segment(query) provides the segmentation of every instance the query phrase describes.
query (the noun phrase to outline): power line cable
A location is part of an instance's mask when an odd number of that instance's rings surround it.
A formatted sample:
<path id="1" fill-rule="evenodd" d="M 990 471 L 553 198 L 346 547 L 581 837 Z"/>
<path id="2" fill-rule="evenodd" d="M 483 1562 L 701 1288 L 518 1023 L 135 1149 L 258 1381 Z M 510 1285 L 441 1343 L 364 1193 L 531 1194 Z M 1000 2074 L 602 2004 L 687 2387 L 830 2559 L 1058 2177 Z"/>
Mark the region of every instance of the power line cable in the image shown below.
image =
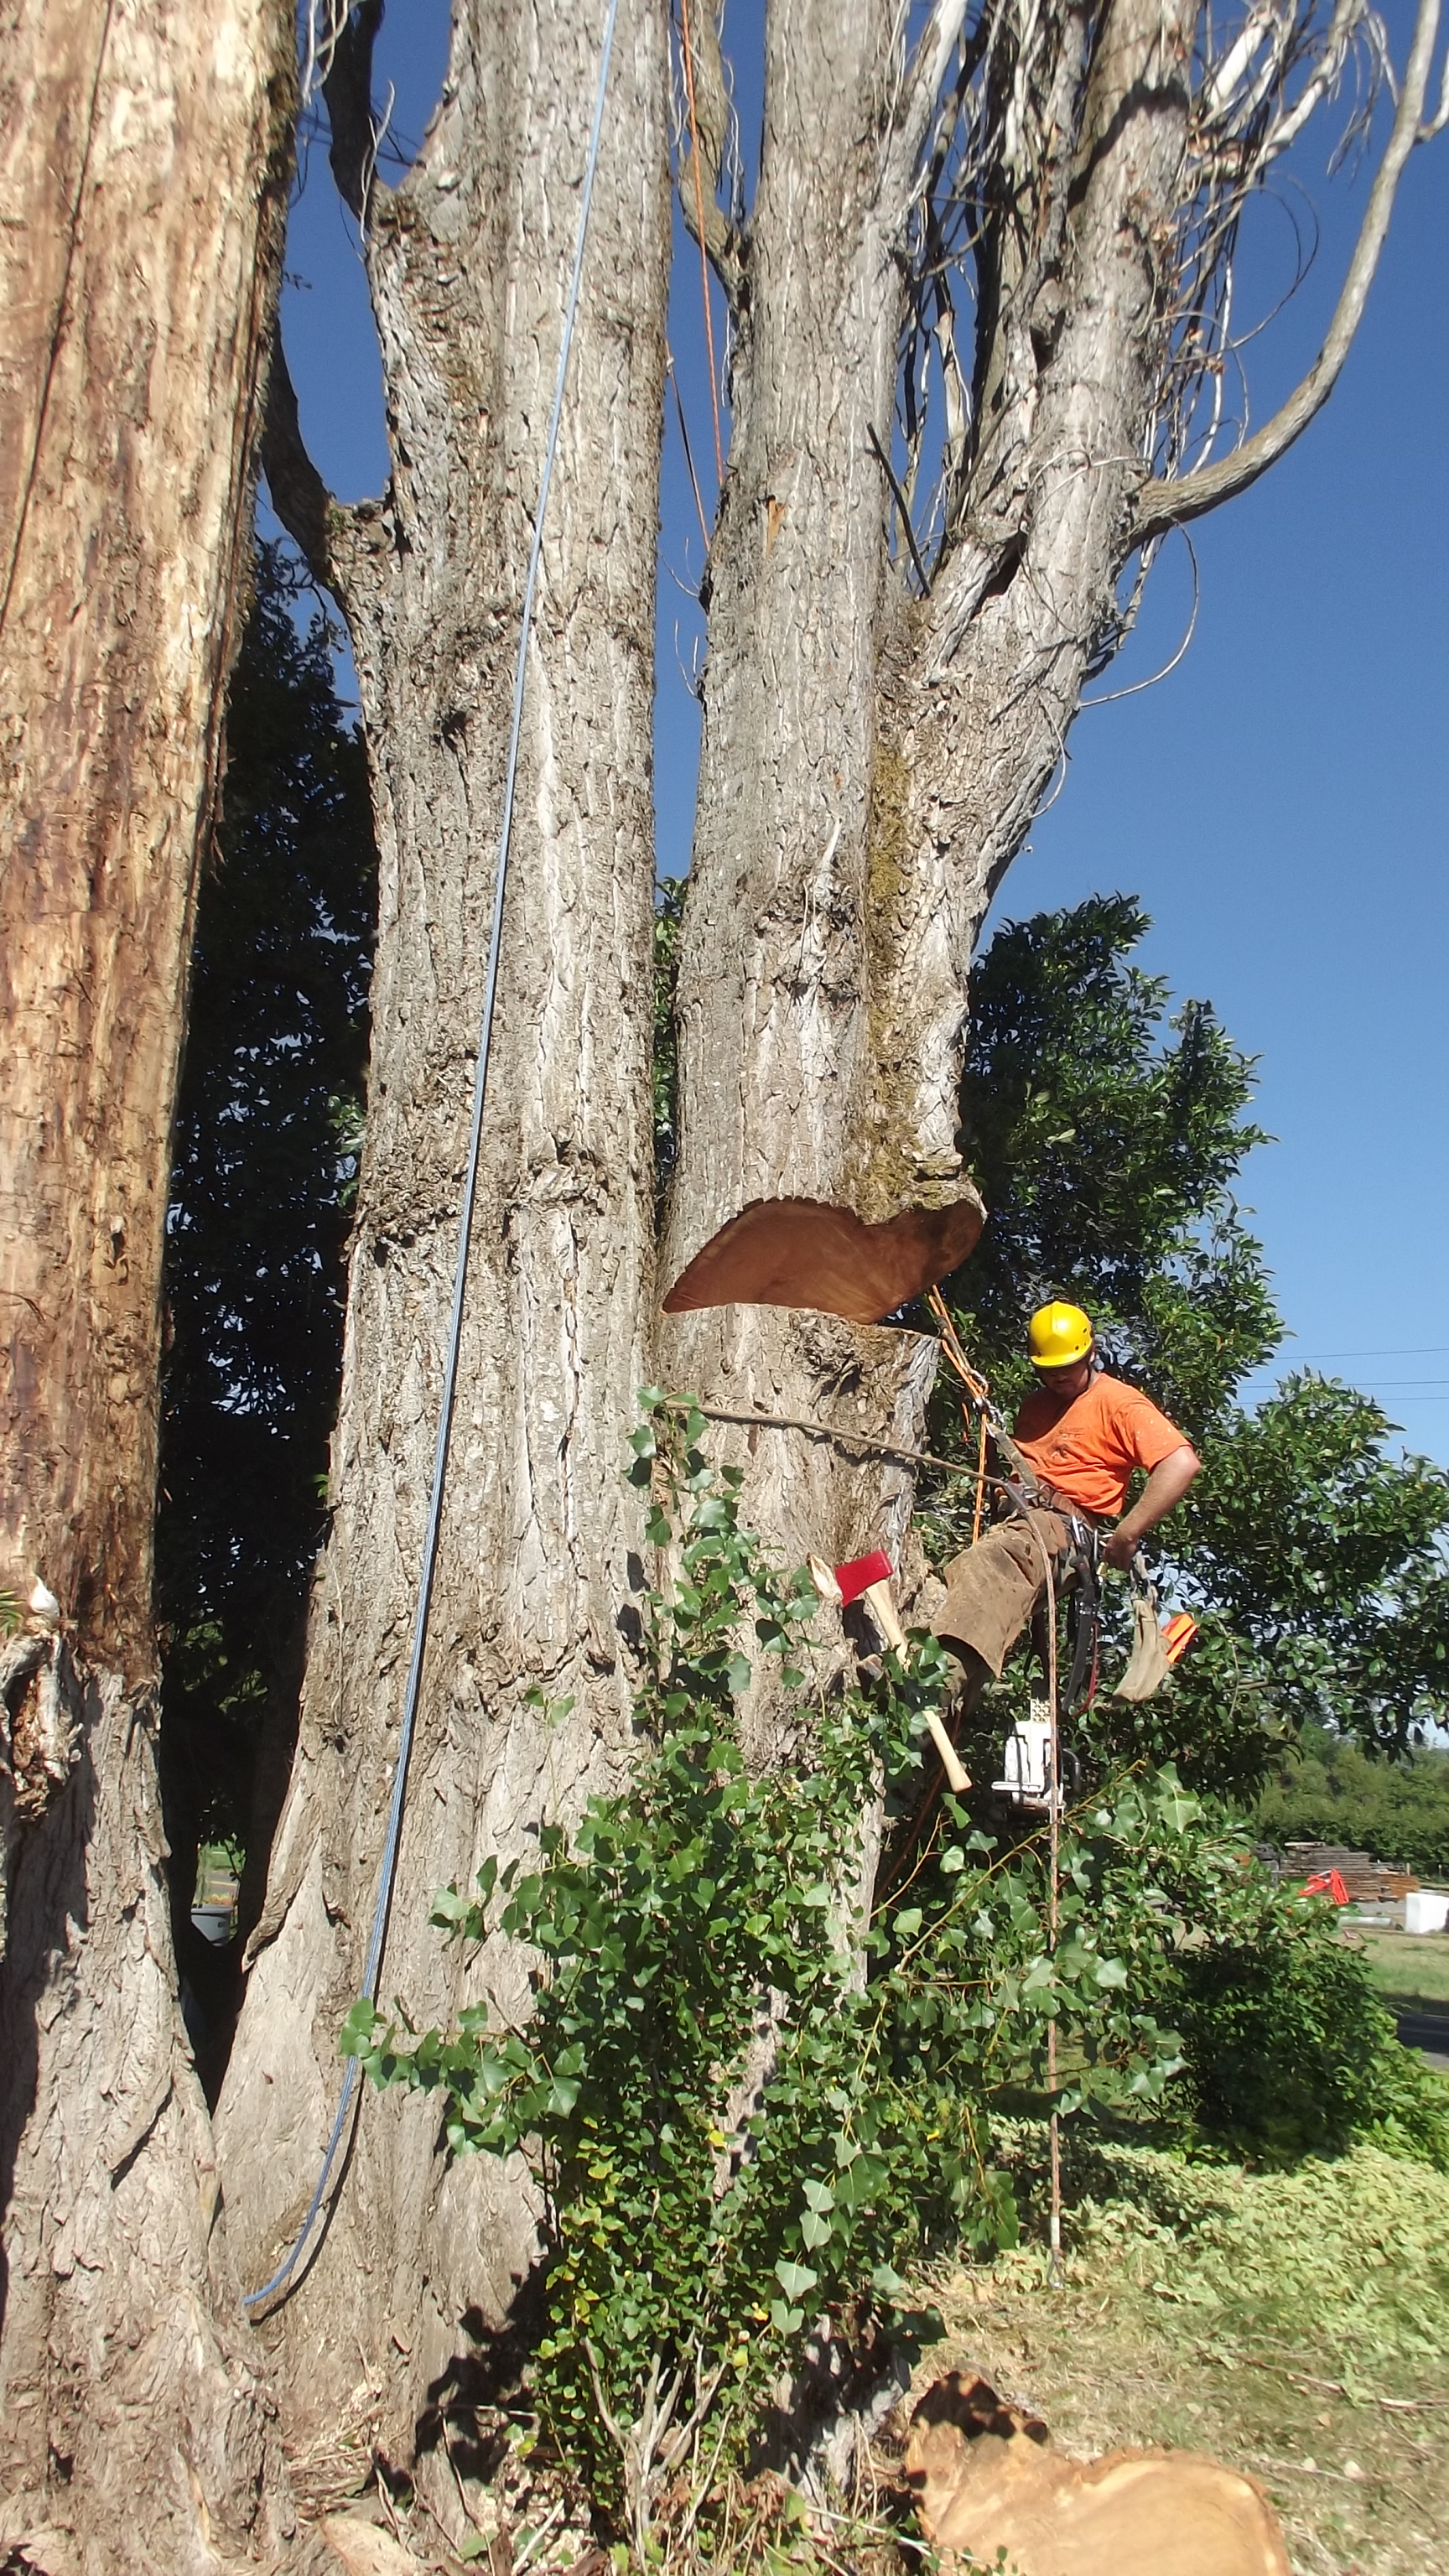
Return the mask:
<path id="1" fill-rule="evenodd" d="M 1439 1346 L 1382 1346 L 1374 1348 L 1283 1353 L 1281 1358 L 1266 1362 L 1248 1374 L 1255 1375 L 1303 1360 L 1316 1361 L 1331 1359 L 1357 1359 L 1368 1357 L 1449 1356 L 1449 1345 Z"/>
<path id="2" fill-rule="evenodd" d="M 573 263 L 523 597 L 502 810 L 495 871 L 495 889 L 464 1189 L 460 1210 L 454 1286 L 428 1518 L 388 1824 L 364 1979 L 365 1999 L 376 2002 L 399 1847 L 408 1766 L 415 1725 L 440 1531 L 452 1415 L 454 1408 L 472 1220 L 476 1198 L 487 1076 L 493 1031 L 527 665 L 545 521 L 576 316 L 619 0 L 609 0 L 579 211 Z M 352 2056 L 312 2197 L 292 2249 L 270 2279 L 241 2303 L 248 2309 L 261 2305 L 288 2282 L 302 2256 L 323 2203 L 357 2088 L 360 2061 Z"/>

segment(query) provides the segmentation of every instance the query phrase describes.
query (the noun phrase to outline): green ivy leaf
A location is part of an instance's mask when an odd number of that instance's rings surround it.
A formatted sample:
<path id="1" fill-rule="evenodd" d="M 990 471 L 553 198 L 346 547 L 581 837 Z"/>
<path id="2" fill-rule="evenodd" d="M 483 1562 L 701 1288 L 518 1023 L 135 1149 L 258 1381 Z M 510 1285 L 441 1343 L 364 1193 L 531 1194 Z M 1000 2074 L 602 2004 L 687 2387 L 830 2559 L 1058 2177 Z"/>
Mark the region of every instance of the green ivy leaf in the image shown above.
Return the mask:
<path id="1" fill-rule="evenodd" d="M 786 2259 L 781 2259 L 774 2265 L 774 2274 L 787 2298 L 793 2301 L 800 2299 L 818 2284 L 819 2275 L 816 2271 Z"/>

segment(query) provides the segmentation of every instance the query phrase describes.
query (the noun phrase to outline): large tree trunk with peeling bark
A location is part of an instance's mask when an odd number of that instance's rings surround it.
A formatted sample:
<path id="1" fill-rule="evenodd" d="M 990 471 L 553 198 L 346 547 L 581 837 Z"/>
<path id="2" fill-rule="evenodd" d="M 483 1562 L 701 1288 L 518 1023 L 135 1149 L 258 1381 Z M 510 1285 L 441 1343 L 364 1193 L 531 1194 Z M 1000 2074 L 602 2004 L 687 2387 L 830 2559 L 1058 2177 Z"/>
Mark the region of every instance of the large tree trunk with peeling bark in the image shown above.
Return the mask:
<path id="1" fill-rule="evenodd" d="M 329 506 L 296 445 L 283 387 L 266 450 L 272 491 L 347 606 L 372 756 L 382 876 L 367 1149 L 360 1183 L 330 1541 L 315 1585 L 300 1740 L 218 2125 L 232 2234 L 256 2283 L 269 2276 L 304 2214 L 339 2090 L 338 2027 L 362 1983 L 423 1553 L 490 920 L 520 601 L 541 478 L 604 10 L 459 7 L 446 89 L 417 164 L 395 194 L 363 181 L 345 141 L 365 120 L 366 43 L 340 56 L 328 88 L 338 177 L 365 217 L 368 268 L 387 378 L 394 469 L 385 501 L 351 513 Z M 425 2021 L 450 2014 L 464 1969 L 427 1926 L 430 1899 L 619 1776 L 630 1737 L 629 1598 L 638 1500 L 623 1483 L 626 1432 L 644 1370 L 652 1266 L 652 633 L 669 174 L 665 24 L 651 0 L 622 0 L 532 639 L 457 1403 L 424 1676 L 383 1979 Z M 519 2174 L 441 2154 L 426 2100 L 367 2100 L 341 2196 L 315 2258 L 272 2326 L 300 2431 L 355 2408 L 403 2458 L 434 2383 L 470 2348 L 468 2316 L 499 2319 L 531 2261 L 532 2226 Z M 502 1961 L 504 2001 L 524 2007 L 517 1964 Z"/>
<path id="2" fill-rule="evenodd" d="M 1001 218 L 999 309 L 978 350 L 975 455 L 957 500 L 953 540 L 928 597 L 913 596 L 887 544 L 889 454 L 905 298 L 906 222 L 936 91 L 902 74 L 889 7 L 778 0 L 770 15 L 760 190 L 739 264 L 734 441 L 715 547 L 700 800 L 679 978 L 680 1138 L 666 1267 L 673 1269 L 747 1200 L 785 1192 L 848 1203 L 871 1221 L 968 1192 L 955 1141 L 969 967 L 978 928 L 1055 766 L 1132 541 L 1132 507 L 1151 437 L 1166 323 L 1153 243 L 1180 201 L 1187 125 L 1191 0 L 1118 0 L 1096 20 L 1063 12 L 1056 58 L 1023 82 L 1018 203 Z M 820 1319 L 727 1313 L 665 1327 L 668 1372 L 727 1407 L 811 1415 L 919 1447 L 934 1343 Z M 910 1491 L 898 1468 L 848 1466 L 825 1445 L 786 1431 L 751 1433 L 750 1512 L 795 1555 L 895 1544 Z M 1050 290 L 1051 343 L 1039 317 Z"/>
<path id="3" fill-rule="evenodd" d="M 0 666 L 4 674 L 0 813 L 0 1585 L 36 1611 L 3 1651 L 4 1957 L 0 1972 L 0 2197 L 4 2204 L 4 2315 L 0 2341 L 0 2550 L 47 2528 L 45 2564 L 169 2570 L 274 2548 L 289 2515 L 272 2405 L 252 2366 L 221 2230 L 210 2128 L 177 2005 L 155 1769 L 156 1661 L 150 1605 L 163 1226 L 193 898 L 216 785 L 222 699 L 248 545 L 257 384 L 278 264 L 294 90 L 290 12 L 275 0 L 21 0 L 3 27 L 6 129 L 0 169 Z"/>
<path id="4" fill-rule="evenodd" d="M 1082 696 L 1131 619 L 1118 590 L 1133 556 L 1264 469 L 1309 419 L 1341 363 L 1424 100 L 1436 0 L 1425 0 L 1379 189 L 1320 368 L 1239 454 L 1183 472 L 1227 326 L 1216 292 L 1242 200 L 1341 74 L 1363 10 L 1261 9 L 1225 52 L 1189 0 L 935 1 L 909 60 L 887 0 L 770 0 L 759 196 L 743 233 L 716 195 L 729 108 L 708 12 L 693 8 L 694 80 L 680 194 L 734 305 L 734 441 L 711 558 L 704 756 L 678 991 L 680 1149 L 661 1264 L 667 1278 L 744 1203 L 781 1194 L 847 1202 L 868 1220 L 969 1197 L 955 1129 L 971 950 L 990 897 L 1026 834 Z M 920 1441 L 936 1346 L 921 1334 L 738 1308 L 653 1326 L 649 1135 L 650 659 L 665 247 L 665 13 L 660 0 L 624 0 L 528 691 L 498 1022 L 432 1625 L 381 1990 L 427 2024 L 479 1986 L 426 1927 L 428 1896 L 625 1770 L 634 1521 L 618 1467 L 643 1362 L 723 1415 L 794 1414 L 823 1430 L 719 1429 L 747 1463 L 746 1513 L 788 1559 L 906 1544 L 912 1488 L 900 1455 L 861 1467 L 859 1436 L 908 1451 Z M 576 12 L 457 0 L 449 85 L 416 169 L 394 194 L 372 176 L 368 0 L 349 23 L 327 83 L 335 171 L 363 227 L 388 392 L 394 474 L 382 504 L 341 512 L 307 463 L 284 379 L 269 417 L 267 468 L 278 509 L 350 615 L 372 754 L 384 869 L 368 1141 L 359 1203 L 331 1535 L 314 1596 L 300 1743 L 219 2124 L 228 2207 L 253 2280 L 271 2275 L 305 2216 L 340 2084 L 336 2032 L 363 1979 L 421 1565 L 494 864 L 512 662 L 599 41 Z M 268 2329 L 300 2431 L 353 2410 L 397 2457 L 529 2262 L 529 2209 L 517 2175 L 442 2155 L 425 2096 L 369 2099 L 306 2257 Z M 926 342 L 952 357 L 952 275 L 975 342 L 934 411 L 941 503 L 925 552 L 905 525 L 923 432 L 903 492 L 892 416 Z M 484 1960 L 496 2002 L 525 2007 L 517 1960 Z M 781 1756 L 773 1710 L 750 1713 L 757 1758 Z"/>
<path id="5" fill-rule="evenodd" d="M 1089 674 L 1109 661 L 1132 621 L 1123 576 L 1173 527 L 1230 497 L 1274 462 L 1328 396 L 1361 311 L 1403 164 L 1420 139 L 1438 0 L 1423 0 L 1392 128 L 1335 318 L 1315 368 L 1265 428 L 1214 463 L 1233 242 L 1244 203 L 1371 36 L 1362 8 L 1249 10 L 1245 28 L 1213 29 L 1190 0 L 1107 0 L 988 10 L 937 0 L 908 59 L 887 0 L 770 0 L 759 191 L 743 234 L 715 199 L 722 123 L 705 115 L 680 201 L 693 230 L 707 179 L 704 239 L 733 308 L 735 430 L 710 565 L 710 633 L 700 794 L 678 979 L 679 1144 L 662 1270 L 668 1280 L 741 1205 L 778 1194 L 845 1202 L 870 1221 L 970 1194 L 955 1143 L 971 957 L 982 921 L 1057 768 Z M 782 1412 L 919 1446 L 935 1343 L 818 1318 L 731 1309 L 664 1325 L 660 1372 L 729 1412 Z M 898 1544 L 911 1487 L 889 1459 L 873 1469 L 797 1431 L 752 1429 L 735 1441 L 747 1468 L 745 1512 L 793 1558 Z M 909 517 L 923 458 L 936 491 L 924 559 Z M 709 20 L 696 36 L 698 96 L 723 96 Z"/>

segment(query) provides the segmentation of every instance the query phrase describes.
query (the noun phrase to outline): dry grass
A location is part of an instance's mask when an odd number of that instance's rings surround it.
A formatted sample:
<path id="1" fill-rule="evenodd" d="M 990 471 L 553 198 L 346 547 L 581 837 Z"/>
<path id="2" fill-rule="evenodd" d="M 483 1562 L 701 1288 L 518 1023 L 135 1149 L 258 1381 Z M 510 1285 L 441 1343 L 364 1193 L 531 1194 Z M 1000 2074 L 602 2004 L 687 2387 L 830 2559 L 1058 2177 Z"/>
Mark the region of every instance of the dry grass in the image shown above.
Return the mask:
<path id="1" fill-rule="evenodd" d="M 1078 2213 L 1064 2287 L 1051 2290 L 1037 2251 L 950 2276 L 937 2290 L 950 2333 L 927 2367 L 968 2366 L 1042 2413 L 1062 2447 L 1081 2455 L 1153 2443 L 1204 2450 L 1257 2476 L 1281 2515 L 1298 2576 L 1429 2576 L 1444 2564 L 1442 2536 L 1449 2531 L 1449 2181 L 1367 2149 L 1284 2176 L 1175 2166 L 1172 2159 L 1135 2154 L 1113 2160 L 1137 2205 L 1087 2203 Z"/>
<path id="2" fill-rule="evenodd" d="M 985 2266 L 951 2266 L 929 2284 L 949 2331 L 924 2357 L 920 2380 L 960 2366 L 1043 2415 L 1060 2447 L 1079 2456 L 1153 2444 L 1200 2450 L 1255 2475 L 1282 2518 L 1297 2576 L 1440 2576 L 1449 2526 L 1449 2178 L 1364 2145 L 1347 2155 L 1261 2175 L 1132 2146 L 1075 2154 L 1069 2169 L 1066 2281 L 1053 2290 L 1036 2245 Z M 460 2576 L 463 2560 L 497 2568 L 519 2553 L 533 2576 L 560 2576 L 582 2564 L 602 2576 L 578 2497 L 547 2470 L 512 2453 L 494 2484 L 424 2500 L 373 2479 L 370 2497 L 349 2510 L 378 2524 L 423 2568 Z M 768 2480 L 743 2490 L 711 2544 L 702 2531 L 680 2557 L 712 2576 L 880 2576 L 921 2562 L 878 2523 L 807 2514 L 795 2522 Z M 293 2464 L 302 2502 L 314 2514 L 370 2482 L 372 2390 L 358 2388 L 355 2423 Z M 1041 2135 L 1024 2123 L 1009 2147 L 1033 2206 L 1041 2204 Z M 888 2515 L 898 2444 L 886 2439 L 877 2458 L 882 2488 L 874 2512 Z"/>

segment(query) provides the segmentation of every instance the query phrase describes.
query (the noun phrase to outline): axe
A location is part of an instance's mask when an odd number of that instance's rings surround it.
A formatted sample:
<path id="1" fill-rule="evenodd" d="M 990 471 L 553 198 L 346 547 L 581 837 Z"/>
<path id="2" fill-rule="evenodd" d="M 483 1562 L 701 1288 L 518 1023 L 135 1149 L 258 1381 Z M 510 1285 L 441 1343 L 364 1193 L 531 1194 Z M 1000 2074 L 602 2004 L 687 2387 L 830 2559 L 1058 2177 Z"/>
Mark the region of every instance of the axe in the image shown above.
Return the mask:
<path id="1" fill-rule="evenodd" d="M 813 1554 L 806 1560 L 814 1587 L 824 1603 L 841 1609 L 857 1600 L 864 1600 L 882 1640 L 904 1660 L 908 1644 L 891 1591 L 892 1567 L 884 1550 L 876 1550 L 864 1557 L 833 1568 Z M 970 1780 L 937 1713 L 928 1710 L 926 1722 L 952 1791 L 960 1795 L 970 1788 Z"/>

